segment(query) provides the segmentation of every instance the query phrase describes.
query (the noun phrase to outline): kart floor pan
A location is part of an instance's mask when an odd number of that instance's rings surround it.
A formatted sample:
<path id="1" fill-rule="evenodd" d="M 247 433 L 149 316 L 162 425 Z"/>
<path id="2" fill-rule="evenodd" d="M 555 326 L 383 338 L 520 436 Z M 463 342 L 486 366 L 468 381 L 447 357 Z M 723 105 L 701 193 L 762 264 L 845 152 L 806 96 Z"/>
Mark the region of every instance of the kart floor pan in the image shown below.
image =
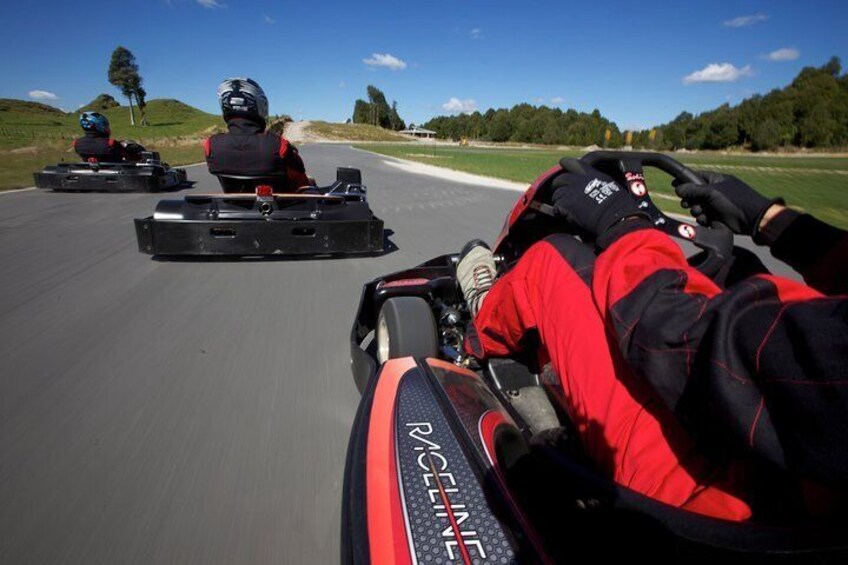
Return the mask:
<path id="1" fill-rule="evenodd" d="M 378 218 L 367 220 L 307 220 L 285 221 L 245 220 L 235 221 L 158 220 L 151 217 L 135 220 L 135 224 L 139 249 L 143 253 L 166 256 L 226 256 L 283 255 L 356 254 L 383 252 L 383 221 Z"/>

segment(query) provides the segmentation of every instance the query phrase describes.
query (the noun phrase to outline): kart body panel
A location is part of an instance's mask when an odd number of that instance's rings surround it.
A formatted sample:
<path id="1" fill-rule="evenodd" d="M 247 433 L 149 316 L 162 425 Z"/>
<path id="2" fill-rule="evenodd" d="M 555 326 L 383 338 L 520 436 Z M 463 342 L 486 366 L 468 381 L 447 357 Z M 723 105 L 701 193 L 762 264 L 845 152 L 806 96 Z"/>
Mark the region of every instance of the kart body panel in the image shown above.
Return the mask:
<path id="1" fill-rule="evenodd" d="M 404 358 L 387 362 L 366 390 L 354 423 L 349 447 L 343 499 L 343 560 L 355 563 L 515 562 L 519 555 L 540 555 L 534 544 L 535 537 L 508 492 L 497 461 L 498 436 L 521 438 L 512 418 L 475 373 L 440 360 Z"/>
<path id="2" fill-rule="evenodd" d="M 158 160 L 158 155 L 151 154 L 151 158 L 146 158 L 137 162 L 111 163 L 62 163 L 52 166 L 48 166 L 33 175 L 36 187 L 61 192 L 155 192 L 176 189 L 188 180 L 184 169 L 169 167 Z"/>
<path id="3" fill-rule="evenodd" d="M 383 221 L 373 214 L 365 197 L 365 189 L 361 185 L 338 181 L 331 186 L 300 193 L 273 194 L 269 191 L 262 194 L 201 194 L 187 195 L 181 200 L 163 200 L 159 202 L 153 215 L 135 220 L 139 252 L 161 256 L 248 256 L 350 254 L 370 254 L 383 252 L 384 246 Z"/>

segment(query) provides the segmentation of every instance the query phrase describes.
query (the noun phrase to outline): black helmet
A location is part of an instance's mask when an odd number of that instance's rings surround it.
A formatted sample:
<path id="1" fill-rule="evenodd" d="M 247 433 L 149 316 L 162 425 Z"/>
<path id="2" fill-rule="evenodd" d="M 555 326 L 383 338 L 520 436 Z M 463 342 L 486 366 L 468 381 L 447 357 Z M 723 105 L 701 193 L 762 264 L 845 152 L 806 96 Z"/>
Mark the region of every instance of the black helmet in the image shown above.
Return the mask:
<path id="1" fill-rule="evenodd" d="M 244 117 L 265 120 L 268 115 L 268 101 L 264 92 L 257 82 L 249 78 L 230 78 L 224 80 L 217 89 L 217 94 L 222 110 L 224 119 L 227 120 L 232 117 L 242 116 Z"/>

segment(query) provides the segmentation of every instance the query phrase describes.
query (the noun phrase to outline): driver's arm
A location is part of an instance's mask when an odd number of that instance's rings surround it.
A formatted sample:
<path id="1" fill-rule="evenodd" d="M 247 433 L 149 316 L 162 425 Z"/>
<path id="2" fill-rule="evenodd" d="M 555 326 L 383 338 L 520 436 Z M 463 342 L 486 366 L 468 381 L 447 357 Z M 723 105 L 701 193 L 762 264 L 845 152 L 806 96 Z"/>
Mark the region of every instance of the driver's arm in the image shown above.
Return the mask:
<path id="1" fill-rule="evenodd" d="M 848 421 L 848 298 L 826 297 L 804 284 L 773 276 L 755 276 L 724 290 L 688 264 L 678 244 L 639 218 L 621 221 L 603 237 L 607 244 L 596 260 L 592 294 L 607 324 L 613 344 L 619 347 L 636 373 L 652 383 L 664 401 L 698 436 L 742 450 L 754 450 L 775 463 L 812 478 L 828 481 L 848 479 L 848 450 L 845 445 Z"/>
<path id="2" fill-rule="evenodd" d="M 683 183 L 676 185 L 676 191 L 699 224 L 707 225 L 715 221 L 724 223 L 737 234 L 753 236 L 754 242 L 770 246 L 773 255 L 800 272 L 808 284 L 829 295 L 848 294 L 848 233 L 824 223 L 807 214 L 800 214 L 785 207 L 781 199 L 768 199 L 750 186 L 734 176 L 702 170 L 699 174 L 706 184 Z"/>
<path id="3" fill-rule="evenodd" d="M 807 214 L 802 214 L 780 205 L 773 205 L 765 215 L 759 227 L 759 242 L 769 246 L 773 255 L 801 273 L 807 283 L 818 290 L 829 295 L 848 294 L 848 232 L 829 225 Z"/>
<path id="4" fill-rule="evenodd" d="M 297 189 L 314 185 L 314 182 L 307 176 L 304 163 L 296 147 L 292 145 L 288 145 L 288 151 L 286 151 L 284 159 L 286 174 L 289 180 L 291 187 Z"/>

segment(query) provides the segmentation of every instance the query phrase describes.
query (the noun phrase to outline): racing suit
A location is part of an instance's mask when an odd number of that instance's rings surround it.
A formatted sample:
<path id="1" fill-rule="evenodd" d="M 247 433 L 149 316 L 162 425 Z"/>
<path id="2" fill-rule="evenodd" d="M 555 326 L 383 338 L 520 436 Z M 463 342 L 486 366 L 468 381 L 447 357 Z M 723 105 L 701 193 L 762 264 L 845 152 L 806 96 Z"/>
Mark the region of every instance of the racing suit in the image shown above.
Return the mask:
<path id="1" fill-rule="evenodd" d="M 845 485 L 848 480 L 848 301 L 842 294 L 848 287 L 848 235 L 811 217 L 786 210 L 762 235 L 774 255 L 800 271 L 811 286 L 768 275 L 753 276 L 723 290 L 688 264 L 678 245 L 641 218 L 620 223 L 609 247 L 595 257 L 594 251 L 570 236 L 559 233 L 533 245 L 507 274 L 496 281 L 482 304 L 465 347 L 477 357 L 513 356 L 522 352 L 529 343 L 540 343 L 539 362 L 551 363 L 562 384 L 560 401 L 574 422 L 589 458 L 613 481 L 658 500 L 702 514 L 738 521 L 751 517 L 750 479 L 742 460 L 753 453 L 796 476 L 814 480 L 816 484 Z"/>
<path id="2" fill-rule="evenodd" d="M 91 161 L 115 163 L 137 160 L 140 151 L 129 149 L 107 135 L 86 131 L 85 136 L 74 140 L 73 147 L 83 161 Z M 140 146 L 132 145 L 132 147 L 137 148 L 141 150 Z"/>
<path id="3" fill-rule="evenodd" d="M 274 179 L 273 185 L 275 192 L 294 192 L 312 184 L 306 173 L 304 164 L 296 148 L 284 138 L 272 132 L 266 132 L 264 122 L 240 117 L 228 119 L 228 134 L 216 134 L 205 140 L 204 145 L 206 160 L 211 174 L 218 175 L 270 176 Z M 225 192 L 241 192 L 246 185 L 236 180 L 220 178 L 219 180 Z M 252 185 L 247 188 L 253 190 Z"/>

